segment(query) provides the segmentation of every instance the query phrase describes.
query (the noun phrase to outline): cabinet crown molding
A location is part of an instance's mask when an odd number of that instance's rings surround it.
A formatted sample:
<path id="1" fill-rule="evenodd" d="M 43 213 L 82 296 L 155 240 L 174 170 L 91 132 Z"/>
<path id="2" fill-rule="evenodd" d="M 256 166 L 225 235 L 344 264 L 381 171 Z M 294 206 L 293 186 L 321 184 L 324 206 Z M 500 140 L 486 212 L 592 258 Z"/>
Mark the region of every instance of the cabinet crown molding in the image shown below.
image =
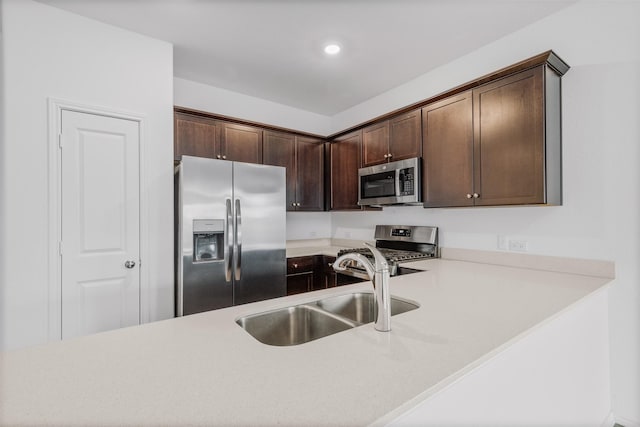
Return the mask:
<path id="1" fill-rule="evenodd" d="M 360 129 L 408 112 L 415 109 L 421 108 L 429 104 L 437 101 L 469 90 L 498 79 L 532 68 L 542 65 L 545 65 L 561 77 L 569 70 L 570 66 L 564 61 L 552 50 L 549 50 L 498 70 L 428 98 L 377 117 L 328 136 L 328 140 L 333 140 L 355 130 Z"/>

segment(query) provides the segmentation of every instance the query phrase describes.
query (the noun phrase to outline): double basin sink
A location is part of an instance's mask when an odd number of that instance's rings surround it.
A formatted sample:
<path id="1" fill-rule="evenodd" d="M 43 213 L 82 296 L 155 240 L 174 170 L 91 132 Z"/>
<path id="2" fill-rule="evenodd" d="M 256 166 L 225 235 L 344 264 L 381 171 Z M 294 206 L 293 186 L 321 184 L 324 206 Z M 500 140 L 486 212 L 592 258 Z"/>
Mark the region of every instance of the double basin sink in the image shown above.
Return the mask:
<path id="1" fill-rule="evenodd" d="M 360 292 L 329 297 L 304 304 L 297 305 L 246 316 L 237 319 L 236 323 L 256 339 L 265 344 L 276 346 L 289 346 L 301 344 L 369 323 L 374 322 L 377 308 L 374 294 L 370 292 Z M 419 304 L 391 296 L 391 316 L 419 308 Z"/>

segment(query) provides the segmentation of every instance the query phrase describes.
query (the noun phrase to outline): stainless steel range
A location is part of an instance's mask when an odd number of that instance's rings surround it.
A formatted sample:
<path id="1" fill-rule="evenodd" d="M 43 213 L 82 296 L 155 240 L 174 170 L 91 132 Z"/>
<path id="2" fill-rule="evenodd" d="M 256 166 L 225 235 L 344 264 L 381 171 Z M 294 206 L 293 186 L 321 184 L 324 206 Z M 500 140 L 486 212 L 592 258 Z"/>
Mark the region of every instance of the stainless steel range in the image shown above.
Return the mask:
<path id="1" fill-rule="evenodd" d="M 389 265 L 391 277 L 421 271 L 403 266 L 399 264 L 427 258 L 439 258 L 438 237 L 438 228 L 429 226 L 377 225 L 375 231 L 375 246 L 385 257 Z M 367 272 L 353 260 L 345 270 L 338 273 L 368 280 Z M 344 249 L 339 251 L 338 256 L 347 253 L 360 253 L 373 260 L 373 255 L 369 249 L 364 248 Z"/>

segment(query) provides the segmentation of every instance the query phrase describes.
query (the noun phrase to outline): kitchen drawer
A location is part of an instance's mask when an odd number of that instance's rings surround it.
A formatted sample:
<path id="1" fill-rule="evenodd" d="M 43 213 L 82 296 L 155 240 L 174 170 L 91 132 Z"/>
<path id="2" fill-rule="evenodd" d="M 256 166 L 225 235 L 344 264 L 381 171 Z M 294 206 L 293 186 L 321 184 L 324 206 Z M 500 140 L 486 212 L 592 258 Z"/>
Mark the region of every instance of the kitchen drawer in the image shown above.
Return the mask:
<path id="1" fill-rule="evenodd" d="M 303 257 L 295 257 L 287 259 L 287 275 L 296 274 L 313 271 L 315 267 L 315 261 L 314 256 L 305 256 Z"/>

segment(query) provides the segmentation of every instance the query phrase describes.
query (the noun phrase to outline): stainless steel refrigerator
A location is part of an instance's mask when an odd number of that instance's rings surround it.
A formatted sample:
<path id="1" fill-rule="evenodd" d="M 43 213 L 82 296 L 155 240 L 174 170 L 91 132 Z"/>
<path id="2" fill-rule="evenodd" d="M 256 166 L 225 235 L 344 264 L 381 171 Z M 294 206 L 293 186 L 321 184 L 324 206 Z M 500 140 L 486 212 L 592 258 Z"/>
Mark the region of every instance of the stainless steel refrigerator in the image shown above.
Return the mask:
<path id="1" fill-rule="evenodd" d="M 184 156 L 176 169 L 176 300 L 176 314 L 180 316 L 282 296 L 286 295 L 286 199 L 285 168 L 253 164 Z"/>

